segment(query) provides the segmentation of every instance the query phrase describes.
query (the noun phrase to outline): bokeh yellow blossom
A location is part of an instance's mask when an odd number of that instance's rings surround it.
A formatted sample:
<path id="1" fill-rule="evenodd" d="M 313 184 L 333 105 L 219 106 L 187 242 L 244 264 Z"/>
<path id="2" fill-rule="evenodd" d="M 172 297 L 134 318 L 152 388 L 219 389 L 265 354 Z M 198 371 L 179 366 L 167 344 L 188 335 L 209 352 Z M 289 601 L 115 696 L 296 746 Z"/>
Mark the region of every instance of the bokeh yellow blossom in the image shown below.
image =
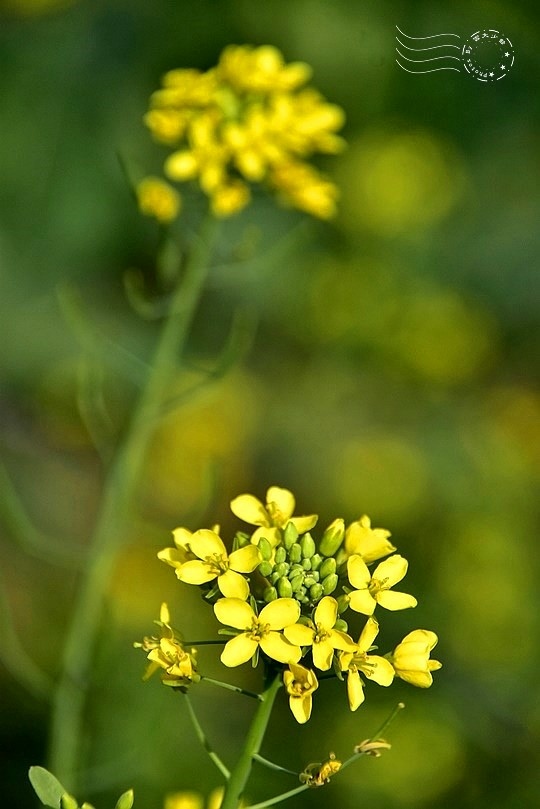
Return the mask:
<path id="1" fill-rule="evenodd" d="M 163 224 L 168 224 L 176 218 L 180 210 L 181 204 L 180 194 L 168 183 L 157 177 L 150 176 L 143 179 L 137 186 L 137 195 L 140 212 L 147 216 L 153 217 Z"/>
<path id="2" fill-rule="evenodd" d="M 439 661 L 429 659 L 430 653 L 439 640 L 434 632 L 427 630 L 419 629 L 410 632 L 388 657 L 398 677 L 413 685 L 424 688 L 430 687 L 433 681 L 431 672 L 439 669 L 443 666 Z"/>
<path id="3" fill-rule="evenodd" d="M 344 140 L 336 133 L 344 124 L 344 114 L 340 107 L 329 103 L 314 89 L 304 87 L 311 76 L 311 68 L 302 62 L 286 64 L 281 53 L 274 47 L 229 46 L 223 52 L 216 67 L 205 72 L 189 69 L 176 69 L 164 74 L 162 87 L 151 95 L 150 108 L 144 119 L 154 138 L 175 150 L 165 159 L 164 174 L 174 182 L 197 181 L 203 192 L 209 197 L 211 210 L 218 217 L 228 217 L 242 210 L 250 201 L 250 184 L 263 182 L 277 193 L 287 204 L 325 220 L 336 213 L 337 187 L 307 161 L 316 153 L 336 154 L 344 147 Z"/>

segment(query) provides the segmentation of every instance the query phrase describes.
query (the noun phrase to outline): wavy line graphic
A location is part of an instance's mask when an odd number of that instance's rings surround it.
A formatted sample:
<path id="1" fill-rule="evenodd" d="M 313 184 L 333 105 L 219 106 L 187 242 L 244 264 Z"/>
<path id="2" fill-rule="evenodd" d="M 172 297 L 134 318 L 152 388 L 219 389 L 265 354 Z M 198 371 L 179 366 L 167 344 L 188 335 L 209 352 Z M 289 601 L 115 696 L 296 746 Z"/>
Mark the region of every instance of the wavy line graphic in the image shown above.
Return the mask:
<path id="1" fill-rule="evenodd" d="M 402 41 L 396 32 L 396 62 L 400 68 L 410 73 L 423 74 L 444 70 L 452 70 L 456 72 L 461 72 L 462 59 L 449 53 L 447 49 L 461 50 L 461 46 L 448 41 L 434 43 L 441 38 L 462 40 L 459 35 L 450 33 L 437 34 L 423 37 L 413 37 L 403 31 L 396 24 L 396 29 L 403 38 L 410 41 L 410 45 Z M 419 69 L 420 65 L 428 67 L 429 63 L 436 63 L 428 69 Z M 423 46 L 415 43 L 425 43 L 432 40 L 432 45 Z M 409 66 L 403 65 L 402 61 L 409 62 Z M 409 57 L 402 50 L 409 52 Z M 446 64 L 440 64 L 442 59 Z M 413 56 L 419 56 L 416 60 Z M 454 62 L 459 63 L 457 67 Z"/>

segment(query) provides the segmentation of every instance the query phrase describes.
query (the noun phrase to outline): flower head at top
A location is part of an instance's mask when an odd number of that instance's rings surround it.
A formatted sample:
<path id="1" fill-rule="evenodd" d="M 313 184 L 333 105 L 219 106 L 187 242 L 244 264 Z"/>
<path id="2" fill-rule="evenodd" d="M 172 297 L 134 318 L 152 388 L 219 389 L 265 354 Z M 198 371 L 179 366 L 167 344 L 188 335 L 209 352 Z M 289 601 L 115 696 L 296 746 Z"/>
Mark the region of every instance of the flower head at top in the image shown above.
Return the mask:
<path id="1" fill-rule="evenodd" d="M 199 585 L 216 580 L 221 593 L 227 597 L 246 599 L 249 594 L 249 585 L 242 574 L 252 573 L 260 561 L 260 555 L 255 545 L 249 545 L 229 553 L 216 531 L 207 529 L 201 529 L 191 534 L 183 529 L 178 529 L 175 533 L 176 549 L 167 548 L 159 553 L 158 557 L 175 568 L 176 575 L 182 581 L 190 584 Z M 186 560 L 187 546 L 192 556 Z"/>
<path id="2" fill-rule="evenodd" d="M 328 218 L 335 214 L 337 188 L 307 162 L 316 153 L 336 154 L 344 147 L 344 141 L 337 133 L 344 123 L 344 114 L 340 107 L 329 103 L 314 89 L 305 87 L 311 76 L 311 68 L 302 62 L 286 64 L 281 53 L 272 46 L 251 47 L 245 45 L 225 47 L 216 67 L 205 72 L 191 69 L 174 69 L 165 74 L 161 88 L 152 94 L 149 110 L 144 120 L 156 140 L 174 149 L 163 165 L 166 176 L 174 182 L 196 181 L 209 198 L 212 211 L 217 217 L 229 217 L 244 208 L 251 198 L 250 184 L 263 182 L 278 193 L 286 203 L 320 218 Z M 159 209 L 144 208 L 143 212 L 156 215 Z"/>
<path id="3" fill-rule="evenodd" d="M 313 528 L 317 522 L 318 516 L 314 515 L 295 517 L 293 515 L 296 503 L 294 495 L 289 490 L 272 485 L 267 491 L 265 504 L 251 494 L 238 495 L 230 504 L 232 512 L 239 518 L 248 523 L 260 527 L 253 535 L 251 541 L 256 544 L 261 535 L 270 541 L 271 545 L 276 545 L 280 539 L 279 529 L 284 529 L 290 521 L 301 535 Z"/>
<path id="4" fill-rule="evenodd" d="M 313 617 L 313 624 L 309 626 L 302 623 L 297 623 L 284 629 L 285 638 L 299 646 L 311 646 L 314 665 L 319 669 L 324 671 L 330 669 L 335 650 L 355 652 L 356 646 L 353 641 L 345 632 L 335 629 L 338 613 L 338 602 L 330 596 L 325 596 L 320 601 L 315 609 Z"/>
<path id="5" fill-rule="evenodd" d="M 418 629 L 408 634 L 392 653 L 386 656 L 392 665 L 397 676 L 413 685 L 424 688 L 429 687 L 433 681 L 431 672 L 440 669 L 442 665 L 439 661 L 429 659 L 430 653 L 438 642 L 438 637 L 433 631 Z"/>
<path id="6" fill-rule="evenodd" d="M 279 598 L 266 605 L 257 616 L 248 602 L 235 598 L 222 598 L 213 605 L 217 619 L 223 624 L 243 631 L 227 642 L 221 655 L 221 660 L 227 667 L 234 667 L 246 662 L 257 654 L 259 647 L 269 657 L 281 663 L 297 663 L 301 656 L 301 650 L 286 639 L 280 631 L 295 623 L 300 615 L 300 605 L 294 598 Z"/>
<path id="7" fill-rule="evenodd" d="M 389 610 L 395 611 L 416 606 L 417 602 L 416 598 L 409 594 L 392 591 L 391 587 L 403 579 L 407 572 L 408 562 L 402 556 L 395 554 L 378 565 L 372 575 L 361 556 L 355 554 L 349 558 L 347 564 L 348 580 L 355 589 L 349 593 L 349 606 L 355 611 L 368 615 L 372 615 L 377 604 Z"/>
<path id="8" fill-rule="evenodd" d="M 387 659 L 381 656 L 368 654 L 379 631 L 378 622 L 370 616 L 361 634 L 354 652 L 346 651 L 342 652 L 339 657 L 341 671 L 347 671 L 347 692 L 351 711 L 355 711 L 364 701 L 363 683 L 360 674 L 376 682 L 382 686 L 389 686 L 394 678 L 394 669 Z"/>

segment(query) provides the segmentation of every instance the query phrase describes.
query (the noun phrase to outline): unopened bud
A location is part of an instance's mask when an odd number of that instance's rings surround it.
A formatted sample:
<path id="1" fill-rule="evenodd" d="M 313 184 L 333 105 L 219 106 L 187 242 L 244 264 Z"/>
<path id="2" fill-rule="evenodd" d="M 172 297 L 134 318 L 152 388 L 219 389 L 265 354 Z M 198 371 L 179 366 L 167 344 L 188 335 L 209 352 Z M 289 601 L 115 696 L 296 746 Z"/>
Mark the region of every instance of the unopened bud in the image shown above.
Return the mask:
<path id="1" fill-rule="evenodd" d="M 310 587 L 309 592 L 310 599 L 315 602 L 321 599 L 324 594 L 324 589 L 321 583 L 315 583 Z"/>
<path id="2" fill-rule="evenodd" d="M 283 546 L 278 546 L 275 552 L 275 563 L 278 564 L 286 561 L 287 557 L 287 552 L 285 547 Z"/>
<path id="3" fill-rule="evenodd" d="M 338 584 L 338 576 L 335 574 L 330 574 L 323 579 L 321 583 L 325 595 L 329 595 L 334 592 Z"/>
<path id="4" fill-rule="evenodd" d="M 322 563 L 319 568 L 319 573 L 322 579 L 329 575 L 336 573 L 336 569 L 337 567 L 335 558 L 331 557 L 325 559 Z"/>
<path id="5" fill-rule="evenodd" d="M 290 579 L 290 581 L 293 592 L 297 592 L 302 587 L 304 579 L 304 575 L 296 575 Z"/>
<path id="6" fill-rule="evenodd" d="M 269 577 L 273 570 L 273 565 L 268 561 L 264 561 L 259 564 L 258 569 L 260 574 L 265 577 Z"/>
<path id="7" fill-rule="evenodd" d="M 345 528 L 344 519 L 338 518 L 332 522 L 325 531 L 321 540 L 319 550 L 324 556 L 331 557 L 337 552 L 341 545 L 345 536 Z"/>
<path id="8" fill-rule="evenodd" d="M 289 551 L 289 559 L 291 563 L 300 563 L 302 558 L 302 554 L 301 547 L 299 543 L 294 543 L 291 547 Z"/>
<path id="9" fill-rule="evenodd" d="M 260 537 L 258 544 L 258 548 L 264 561 L 270 561 L 272 556 L 272 547 L 269 541 L 264 537 Z"/>
<path id="10" fill-rule="evenodd" d="M 279 577 L 286 576 L 289 572 L 289 564 L 286 562 L 282 562 L 280 563 L 275 565 L 274 568 L 275 573 L 279 574 Z"/>
<path id="11" fill-rule="evenodd" d="M 341 595 L 336 598 L 338 605 L 338 614 L 342 614 L 344 612 L 348 609 L 350 598 L 346 593 Z"/>
<path id="12" fill-rule="evenodd" d="M 292 522 L 289 522 L 285 528 L 283 540 L 285 548 L 289 550 L 298 538 L 298 532 L 296 528 Z"/>
<path id="13" fill-rule="evenodd" d="M 338 618 L 335 623 L 335 627 L 334 628 L 340 631 L 347 632 L 348 630 L 348 626 L 347 622 L 343 619 L 342 618 Z"/>
<path id="14" fill-rule="evenodd" d="M 311 534 L 307 533 L 302 538 L 300 541 L 300 545 L 302 553 L 302 557 L 305 559 L 311 559 L 314 555 L 316 551 L 316 546 Z"/>
<path id="15" fill-rule="evenodd" d="M 268 587 L 264 590 L 263 597 L 264 601 L 268 603 L 272 601 L 277 599 L 278 597 L 277 591 L 275 587 L 271 586 L 272 587 Z"/>
<path id="16" fill-rule="evenodd" d="M 311 560 L 308 558 L 304 558 L 302 561 L 302 566 L 303 570 L 308 571 L 312 570 L 311 569 Z"/>
<path id="17" fill-rule="evenodd" d="M 288 578 L 282 577 L 284 578 L 280 578 L 277 584 L 277 591 L 280 597 L 284 598 L 288 598 L 292 597 L 293 593 L 293 589 L 291 583 Z"/>
<path id="18" fill-rule="evenodd" d="M 311 559 L 312 569 L 313 570 L 318 570 L 323 560 L 323 559 L 320 554 L 316 553 L 315 553 Z"/>

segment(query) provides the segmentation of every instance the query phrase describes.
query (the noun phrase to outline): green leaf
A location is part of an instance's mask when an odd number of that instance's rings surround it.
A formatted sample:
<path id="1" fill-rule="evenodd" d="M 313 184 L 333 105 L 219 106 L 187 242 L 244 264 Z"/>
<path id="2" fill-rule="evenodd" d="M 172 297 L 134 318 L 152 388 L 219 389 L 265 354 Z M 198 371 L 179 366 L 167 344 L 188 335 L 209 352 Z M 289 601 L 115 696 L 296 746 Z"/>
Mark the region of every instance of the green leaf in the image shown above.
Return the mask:
<path id="1" fill-rule="evenodd" d="M 134 798 L 134 794 L 132 788 L 121 795 L 116 804 L 115 809 L 129 809 L 133 806 Z"/>
<path id="2" fill-rule="evenodd" d="M 29 770 L 29 779 L 38 797 L 44 805 L 53 809 L 59 809 L 62 797 L 67 791 L 51 772 L 40 766 L 32 766 Z"/>

